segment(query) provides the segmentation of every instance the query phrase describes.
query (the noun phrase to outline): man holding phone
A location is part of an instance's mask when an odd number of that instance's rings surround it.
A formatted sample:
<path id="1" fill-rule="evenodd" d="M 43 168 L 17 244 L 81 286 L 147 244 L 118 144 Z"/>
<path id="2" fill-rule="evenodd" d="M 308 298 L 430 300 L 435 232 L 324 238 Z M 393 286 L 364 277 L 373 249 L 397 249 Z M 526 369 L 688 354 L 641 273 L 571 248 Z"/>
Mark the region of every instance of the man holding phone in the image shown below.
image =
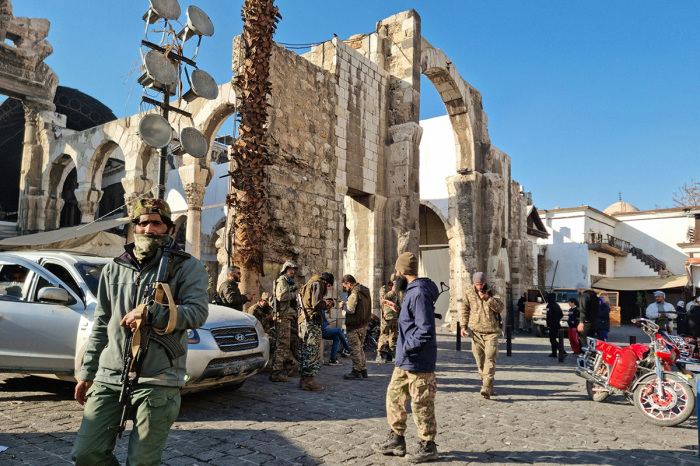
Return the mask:
<path id="1" fill-rule="evenodd" d="M 498 337 L 500 329 L 499 318 L 504 308 L 504 304 L 499 295 L 494 292 L 487 284 L 485 274 L 481 272 L 477 272 L 472 276 L 473 286 L 467 288 L 462 310 L 460 314 L 461 333 L 462 337 L 467 337 L 467 327 L 472 331 L 472 350 L 482 382 L 481 395 L 487 399 L 494 395 L 493 383 L 495 375 L 496 361 L 498 353 Z"/>

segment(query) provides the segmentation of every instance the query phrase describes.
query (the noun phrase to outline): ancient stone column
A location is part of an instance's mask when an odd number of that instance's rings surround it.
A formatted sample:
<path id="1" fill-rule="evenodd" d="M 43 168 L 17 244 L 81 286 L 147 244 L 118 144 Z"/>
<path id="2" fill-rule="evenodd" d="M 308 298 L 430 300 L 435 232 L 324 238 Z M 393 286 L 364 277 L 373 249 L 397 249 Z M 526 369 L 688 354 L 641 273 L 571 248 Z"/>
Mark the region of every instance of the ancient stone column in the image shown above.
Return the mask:
<path id="1" fill-rule="evenodd" d="M 385 228 L 385 248 L 384 261 L 386 268 L 384 280 L 391 274 L 396 260 L 401 253 L 408 251 L 418 255 L 419 243 L 419 227 L 418 223 L 420 202 L 419 197 L 419 145 L 423 130 L 418 123 L 410 122 L 390 127 L 389 132 L 392 142 L 387 150 L 386 179 L 387 195 L 384 224 Z"/>
<path id="2" fill-rule="evenodd" d="M 82 182 L 75 191 L 75 195 L 78 202 L 78 206 L 81 212 L 81 224 L 86 224 L 94 221 L 99 204 L 99 202 L 104 192 L 102 191 L 90 186 L 90 182 Z"/>
<path id="3" fill-rule="evenodd" d="M 201 257 L 201 213 L 204 197 L 206 187 L 211 180 L 214 171 L 197 163 L 182 165 L 178 170 L 185 190 L 188 208 L 186 234 L 186 251 L 198 259 Z"/>
<path id="4" fill-rule="evenodd" d="M 44 209 L 47 199 L 42 189 L 43 148 L 40 142 L 39 132 L 44 124 L 39 112 L 46 109 L 32 101 L 23 101 L 25 116 L 25 127 L 20 180 L 20 199 L 18 209 L 18 225 L 23 234 L 33 233 L 45 229 Z"/>

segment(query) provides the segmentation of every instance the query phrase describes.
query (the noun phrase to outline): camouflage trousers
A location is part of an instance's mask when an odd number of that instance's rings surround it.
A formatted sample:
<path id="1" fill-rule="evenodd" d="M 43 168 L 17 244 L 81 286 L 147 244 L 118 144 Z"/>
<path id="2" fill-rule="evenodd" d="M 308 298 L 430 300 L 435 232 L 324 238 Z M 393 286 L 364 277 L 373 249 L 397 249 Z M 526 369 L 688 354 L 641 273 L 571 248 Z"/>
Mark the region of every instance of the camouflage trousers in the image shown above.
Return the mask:
<path id="1" fill-rule="evenodd" d="M 318 372 L 321 366 L 322 361 L 320 351 L 322 339 L 322 331 L 321 326 L 312 322 L 306 321 L 299 325 L 300 344 L 299 357 L 300 368 L 299 371 L 301 376 L 306 377 L 314 377 Z"/>
<path id="2" fill-rule="evenodd" d="M 398 319 L 386 320 L 382 318 L 381 324 L 380 337 L 378 343 L 378 351 L 386 353 L 389 352 L 393 353 L 395 352 L 398 335 Z"/>
<path id="3" fill-rule="evenodd" d="M 411 399 L 411 408 L 420 440 L 434 441 L 437 433 L 434 403 L 437 390 L 437 380 L 434 372 L 428 373 L 411 372 L 395 367 L 387 389 L 386 402 L 387 420 L 392 430 L 397 434 L 403 436 L 407 426 L 407 417 L 406 404 L 409 398 Z"/>
<path id="4" fill-rule="evenodd" d="M 364 342 L 366 335 L 366 331 L 367 325 L 360 328 L 347 331 L 346 339 L 350 347 L 352 362 L 353 366 L 353 370 L 358 371 L 366 370 L 366 360 L 364 352 Z"/>
<path id="5" fill-rule="evenodd" d="M 486 377 L 492 380 L 495 376 L 496 364 L 498 353 L 498 333 L 482 333 L 472 331 L 472 352 L 475 358 L 478 370 L 483 381 Z"/>
<path id="6" fill-rule="evenodd" d="M 279 322 L 277 329 L 274 358 L 272 365 L 272 371 L 275 372 L 284 371 L 286 366 L 292 365 L 296 363 L 296 359 L 292 353 L 291 348 L 292 326 L 296 319 L 293 315 L 291 318 L 287 317 L 283 317 Z"/>

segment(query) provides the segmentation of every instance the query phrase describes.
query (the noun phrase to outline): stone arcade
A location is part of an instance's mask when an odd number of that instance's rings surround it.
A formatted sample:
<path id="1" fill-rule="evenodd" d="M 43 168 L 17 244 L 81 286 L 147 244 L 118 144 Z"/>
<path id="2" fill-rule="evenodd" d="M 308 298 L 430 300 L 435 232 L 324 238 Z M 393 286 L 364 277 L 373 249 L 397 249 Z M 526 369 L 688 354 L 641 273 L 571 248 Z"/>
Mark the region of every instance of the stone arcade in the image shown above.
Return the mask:
<path id="1" fill-rule="evenodd" d="M 260 285 L 270 290 L 274 271 L 287 258 L 304 265 L 299 274 L 307 279 L 313 271 L 329 270 L 339 276 L 348 271 L 371 289 L 377 301 L 380 286 L 391 275 L 396 257 L 406 250 L 418 252 L 420 239 L 419 146 L 423 130 L 419 121 L 421 73 L 435 86 L 447 110 L 454 134 L 456 165 L 448 178 L 433 181 L 446 184 L 449 192 L 448 216 L 435 211 L 444 229 L 449 249 L 450 312 L 459 310 L 464 288 L 474 271 L 483 269 L 502 292 L 509 291 L 515 299 L 533 283 L 532 243 L 527 239 L 526 213 L 530 199 L 510 176 L 510 158 L 491 144 L 480 93 L 468 84 L 445 54 L 422 37 L 420 16 L 412 9 L 378 22 L 375 32 L 344 41 L 337 38 L 314 47 L 302 56 L 278 46 L 273 52 L 271 78 L 273 82 L 268 137 L 274 164 L 269 167 L 269 222 L 265 250 L 265 272 Z M 102 174 L 109 159 L 123 160 L 126 174 L 122 180 L 127 202 L 153 188 L 157 167 L 153 152 L 136 134 L 138 115 L 110 122 L 82 132 L 64 130 L 62 139 L 54 139 L 50 125 L 66 125 L 52 113 L 40 111 L 25 103 L 27 109 L 18 228 L 24 233 L 56 228 L 62 205 L 60 194 L 67 173 L 77 166 L 78 184 L 76 194 L 84 223 L 93 221 L 102 192 Z M 226 173 L 226 164 L 177 155 L 170 177 L 178 178 L 187 207 L 186 245 L 190 253 L 204 257 L 214 278 L 221 268 L 214 258 L 225 264 L 225 255 L 214 244 L 222 245 L 223 193 L 207 193 L 210 180 Z M 198 99 L 180 105 L 193 115 L 194 124 L 212 144 L 224 121 L 236 112 L 236 94 L 230 83 L 222 84 L 217 101 Z M 239 37 L 233 40 L 233 72 L 237 71 L 241 62 Z M 214 208 L 205 211 L 213 220 L 202 221 L 205 193 Z M 170 118 L 173 128 L 183 124 L 175 114 Z M 436 211 L 430 203 L 423 202 L 425 208 Z"/>

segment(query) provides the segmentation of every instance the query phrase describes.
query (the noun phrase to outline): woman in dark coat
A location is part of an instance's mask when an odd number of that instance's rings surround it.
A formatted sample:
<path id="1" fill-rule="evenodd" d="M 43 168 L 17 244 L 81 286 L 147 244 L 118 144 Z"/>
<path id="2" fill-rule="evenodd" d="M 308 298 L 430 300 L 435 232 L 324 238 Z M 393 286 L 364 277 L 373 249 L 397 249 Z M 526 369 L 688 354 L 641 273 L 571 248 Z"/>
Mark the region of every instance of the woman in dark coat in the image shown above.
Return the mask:
<path id="1" fill-rule="evenodd" d="M 556 301 L 556 296 L 553 292 L 547 295 L 547 303 L 548 301 L 547 310 L 546 321 L 549 331 L 549 335 L 552 351 L 549 357 L 557 357 L 558 349 L 558 336 L 561 326 L 560 322 L 563 316 L 563 313 L 560 307 Z M 563 352 L 564 357 L 567 353 Z"/>
<path id="2" fill-rule="evenodd" d="M 687 334 L 687 327 L 688 313 L 686 309 L 684 301 L 678 301 L 676 309 L 677 316 L 676 325 L 676 333 L 679 335 L 683 335 Z"/>

